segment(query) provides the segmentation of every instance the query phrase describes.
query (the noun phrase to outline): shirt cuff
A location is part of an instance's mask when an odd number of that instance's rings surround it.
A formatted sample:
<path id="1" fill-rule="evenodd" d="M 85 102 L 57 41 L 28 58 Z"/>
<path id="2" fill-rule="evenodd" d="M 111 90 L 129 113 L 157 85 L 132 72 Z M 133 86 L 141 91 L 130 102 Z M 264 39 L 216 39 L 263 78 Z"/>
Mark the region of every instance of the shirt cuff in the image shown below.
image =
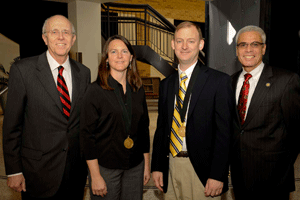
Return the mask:
<path id="1" fill-rule="evenodd" d="M 7 177 L 10 177 L 20 175 L 24 173 L 21 172 L 19 173 L 7 175 Z"/>

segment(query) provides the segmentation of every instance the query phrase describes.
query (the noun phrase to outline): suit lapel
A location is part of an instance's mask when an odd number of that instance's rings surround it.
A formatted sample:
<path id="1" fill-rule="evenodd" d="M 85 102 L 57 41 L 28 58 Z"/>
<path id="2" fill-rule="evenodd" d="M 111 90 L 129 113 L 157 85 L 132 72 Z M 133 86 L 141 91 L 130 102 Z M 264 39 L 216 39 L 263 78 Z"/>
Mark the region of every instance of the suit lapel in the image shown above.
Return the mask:
<path id="1" fill-rule="evenodd" d="M 235 94 L 234 96 L 236 101 L 237 86 L 238 81 L 239 77 L 242 72 L 242 70 L 238 71 L 240 72 L 235 73 L 232 77 L 232 87 L 234 92 L 235 90 Z M 235 104 L 236 105 L 235 108 L 235 114 L 234 116 L 236 120 L 237 121 L 239 126 L 241 125 L 240 119 L 237 108 L 237 105 Z"/>
<path id="2" fill-rule="evenodd" d="M 272 85 L 272 82 L 271 77 L 273 76 L 272 69 L 270 66 L 265 65 L 260 78 L 256 87 L 249 106 L 247 115 L 243 127 L 247 126 L 251 120 L 257 112 L 256 112 L 266 95 Z"/>
<path id="3" fill-rule="evenodd" d="M 189 107 L 188 112 L 188 119 L 192 113 L 192 112 L 194 108 L 197 103 L 198 98 L 200 94 L 201 93 L 206 81 L 208 77 L 208 74 L 206 73 L 208 69 L 208 67 L 200 64 L 199 60 L 196 67 L 200 67 L 200 70 L 196 80 L 191 94 L 191 98 Z"/>
<path id="4" fill-rule="evenodd" d="M 235 73 L 232 77 L 232 87 L 236 94 L 236 90 L 238 79 L 242 71 L 241 69 L 239 72 Z"/>
<path id="5" fill-rule="evenodd" d="M 208 74 L 206 73 L 208 69 L 208 67 L 203 65 L 198 61 L 196 67 L 200 67 L 200 71 L 195 82 L 191 95 L 191 98 L 188 110 L 188 117 L 191 115 L 194 108 L 197 103 L 197 100 L 203 88 L 208 77 Z M 167 120 L 169 121 L 170 128 L 171 127 L 173 115 L 174 109 L 174 105 L 175 95 L 179 87 L 179 82 L 178 73 L 174 73 L 170 79 L 168 87 L 168 94 L 167 98 L 168 104 L 168 116 L 172 116 L 171 119 Z"/>
<path id="6" fill-rule="evenodd" d="M 37 66 L 37 76 L 45 89 L 56 104 L 59 108 L 61 111 L 62 109 L 62 104 L 59 98 L 58 90 L 57 90 L 53 77 L 50 67 L 47 60 L 46 53 L 44 53 L 39 56 Z"/>
<path id="7" fill-rule="evenodd" d="M 171 116 L 169 120 L 168 120 L 170 128 L 172 125 L 173 116 L 174 110 L 174 106 L 176 90 L 178 89 L 179 82 L 178 73 L 176 70 L 176 74 L 175 72 L 170 79 L 168 86 L 167 102 L 168 106 L 168 116 Z"/>
<path id="8" fill-rule="evenodd" d="M 41 55 L 40 55 L 38 60 L 37 67 L 37 71 L 38 71 L 37 75 L 40 81 L 45 89 L 56 104 L 59 108 L 61 111 L 62 109 L 62 104 L 59 98 L 59 96 L 57 88 L 55 84 L 51 70 L 47 60 L 46 53 L 45 53 Z M 77 103 L 80 91 L 80 70 L 76 63 L 71 59 L 70 58 L 70 62 L 72 77 L 72 89 L 73 87 L 72 93 L 72 97 L 71 114 L 70 118 L 72 117 L 72 113 Z"/>
<path id="9" fill-rule="evenodd" d="M 80 90 L 80 70 L 76 63 L 71 59 L 69 59 L 71 68 L 72 78 L 72 97 L 71 108 L 71 112 L 70 114 L 72 117 L 72 113 L 74 109 L 78 99 Z"/>

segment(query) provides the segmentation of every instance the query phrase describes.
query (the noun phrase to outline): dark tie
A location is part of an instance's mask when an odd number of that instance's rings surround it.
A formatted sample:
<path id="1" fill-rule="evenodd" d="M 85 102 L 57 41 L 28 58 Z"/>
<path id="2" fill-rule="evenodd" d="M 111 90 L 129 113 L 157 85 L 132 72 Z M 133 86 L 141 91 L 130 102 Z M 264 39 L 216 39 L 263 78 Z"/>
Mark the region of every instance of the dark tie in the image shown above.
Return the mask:
<path id="1" fill-rule="evenodd" d="M 245 79 L 242 87 L 240 92 L 238 104 L 237 108 L 238 110 L 241 123 L 243 125 L 245 121 L 245 117 L 247 104 L 248 97 L 250 85 L 249 83 L 249 79 L 253 76 L 252 75 L 247 73 L 247 74 L 244 75 Z"/>
<path id="2" fill-rule="evenodd" d="M 70 116 L 71 104 L 69 93 L 65 80 L 62 73 L 64 69 L 63 66 L 59 66 L 58 69 L 57 86 L 58 92 L 59 90 L 60 99 L 62 103 L 63 109 L 63 115 L 67 118 L 65 119 L 69 119 Z"/>

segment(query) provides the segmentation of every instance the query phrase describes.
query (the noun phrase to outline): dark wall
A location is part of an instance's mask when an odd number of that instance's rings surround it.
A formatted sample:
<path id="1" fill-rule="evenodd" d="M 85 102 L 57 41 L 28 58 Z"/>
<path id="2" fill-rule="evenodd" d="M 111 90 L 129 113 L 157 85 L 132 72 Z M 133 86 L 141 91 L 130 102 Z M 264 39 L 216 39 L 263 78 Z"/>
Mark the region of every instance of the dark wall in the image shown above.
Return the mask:
<path id="1" fill-rule="evenodd" d="M 237 34 L 237 32 L 243 27 L 247 25 L 254 25 L 259 26 L 260 0 L 242 0 L 238 1 L 234 0 L 216 0 L 207 2 L 206 11 L 206 21 L 208 24 L 209 29 L 208 40 L 208 57 L 207 59 L 209 67 L 222 71 L 230 75 L 242 68 L 236 56 L 236 48 L 235 37 L 233 38 L 233 42 L 229 44 L 228 41 L 228 36 L 229 30 L 235 30 Z M 229 29 L 229 22 L 231 23 L 232 29 Z"/>
<path id="2" fill-rule="evenodd" d="M 44 43 L 42 39 L 42 27 L 45 20 L 52 15 L 59 14 L 63 15 L 67 17 L 68 15 L 68 7 L 67 3 L 63 3 L 46 1 L 39 1 L 36 0 L 32 1 L 1 1 L 0 6 L 0 33 L 4 35 L 14 41 L 20 45 L 20 54 L 21 58 L 23 58 L 38 55 L 42 53 L 47 50 L 47 48 Z"/>
<path id="3" fill-rule="evenodd" d="M 299 36 L 300 26 L 300 14 L 299 7 L 295 2 L 287 1 L 257 0 L 242 0 L 238 1 L 234 0 L 215 0 L 206 3 L 206 21 L 208 24 L 208 63 L 210 67 L 231 74 L 241 69 L 241 66 L 236 57 L 235 45 L 236 46 L 235 40 L 230 46 L 227 42 L 228 26 L 228 20 L 236 31 L 247 25 L 253 25 L 260 26 L 266 32 L 267 38 L 266 42 L 267 46 L 266 54 L 264 57 L 264 63 L 283 68 L 296 72 L 300 75 L 300 40 Z"/>
<path id="4" fill-rule="evenodd" d="M 299 35 L 300 25 L 300 12 L 298 4 L 295 2 L 288 1 L 284 2 L 280 1 L 262 0 L 262 3 L 266 6 L 265 12 L 261 13 L 262 18 L 264 18 L 266 23 L 261 22 L 265 26 L 261 28 L 268 29 L 267 37 L 269 37 L 269 42 L 267 47 L 269 50 L 268 54 L 266 55 L 268 63 L 273 66 L 277 66 L 283 68 L 296 72 L 300 75 L 300 39 Z"/>

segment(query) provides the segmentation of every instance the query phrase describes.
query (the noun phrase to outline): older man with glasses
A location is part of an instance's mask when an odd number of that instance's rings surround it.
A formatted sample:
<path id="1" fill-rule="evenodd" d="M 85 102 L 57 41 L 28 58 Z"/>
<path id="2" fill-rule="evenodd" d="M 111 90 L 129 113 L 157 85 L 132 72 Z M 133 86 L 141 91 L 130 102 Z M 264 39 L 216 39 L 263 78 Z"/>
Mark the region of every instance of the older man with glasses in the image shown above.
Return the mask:
<path id="1" fill-rule="evenodd" d="M 298 124 L 300 121 L 300 80 L 297 74 L 285 70 L 283 65 L 279 68 L 269 66 L 262 61 L 266 50 L 266 35 L 261 28 L 254 26 L 246 26 L 239 31 L 236 38 L 237 47 L 236 52 L 238 58 L 242 65 L 242 69 L 232 76 L 233 82 L 233 88 L 236 93 L 236 116 L 234 122 L 234 133 L 232 139 L 231 166 L 232 182 L 236 200 L 259 200 L 272 199 L 289 200 L 289 193 L 295 190 L 294 173 L 294 168 L 293 166 L 299 152 L 299 131 Z"/>
<path id="2" fill-rule="evenodd" d="M 41 199 L 53 200 L 62 199 L 82 200 L 87 176 L 87 168 L 84 157 L 82 158 L 79 146 L 79 121 L 81 102 L 87 86 L 90 82 L 90 70 L 83 65 L 69 58 L 68 54 L 76 39 L 74 28 L 70 21 L 66 17 L 59 15 L 51 17 L 45 21 L 42 37 L 45 43 L 48 47 L 48 51 L 38 56 L 23 59 L 13 64 L 11 68 L 10 73 L 8 96 L 4 119 L 3 132 L 3 144 L 6 174 L 8 175 L 7 183 L 10 188 L 22 193 L 22 199 L 28 199 L 32 200 Z"/>

